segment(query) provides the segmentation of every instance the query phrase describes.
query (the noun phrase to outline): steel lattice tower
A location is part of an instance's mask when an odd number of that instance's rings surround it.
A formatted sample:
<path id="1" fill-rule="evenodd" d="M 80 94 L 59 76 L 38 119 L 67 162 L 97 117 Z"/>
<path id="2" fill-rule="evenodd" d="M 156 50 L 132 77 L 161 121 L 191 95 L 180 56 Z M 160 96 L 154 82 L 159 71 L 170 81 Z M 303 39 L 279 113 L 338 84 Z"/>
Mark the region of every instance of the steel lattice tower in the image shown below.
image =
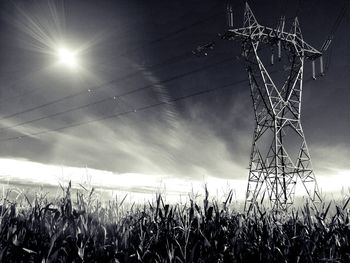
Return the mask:
<path id="1" fill-rule="evenodd" d="M 244 23 L 242 28 L 230 28 L 222 38 L 227 39 L 237 39 L 241 41 L 243 55 L 245 59 L 249 78 L 251 93 L 255 115 L 255 127 L 250 159 L 248 185 L 246 194 L 245 209 L 249 211 L 256 203 L 268 196 L 272 210 L 286 210 L 294 201 L 296 183 L 299 179 L 304 186 L 310 201 L 316 202 L 321 200 L 310 157 L 300 119 L 303 78 L 304 60 L 309 58 L 312 62 L 314 72 L 314 62 L 316 58 L 320 58 L 322 54 L 303 40 L 298 20 L 296 17 L 289 32 L 283 30 L 285 22 L 282 17 L 275 29 L 263 26 L 258 23 L 248 4 L 246 4 L 244 16 Z M 282 51 L 288 55 L 288 66 L 284 65 L 285 71 L 287 70 L 288 76 L 278 88 L 263 62 L 260 56 L 261 45 L 277 49 L 279 59 Z M 274 56 L 272 52 L 271 63 L 273 64 Z M 296 146 L 296 154 L 292 154 Z"/>

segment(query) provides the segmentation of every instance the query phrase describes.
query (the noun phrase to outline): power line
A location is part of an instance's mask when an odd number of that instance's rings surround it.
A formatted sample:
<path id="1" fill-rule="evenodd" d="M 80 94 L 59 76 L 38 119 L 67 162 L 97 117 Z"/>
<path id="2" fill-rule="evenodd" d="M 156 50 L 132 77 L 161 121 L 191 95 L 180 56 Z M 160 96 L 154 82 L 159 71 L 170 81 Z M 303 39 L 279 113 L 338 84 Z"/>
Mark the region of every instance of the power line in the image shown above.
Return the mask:
<path id="1" fill-rule="evenodd" d="M 67 99 L 64 97 L 75 96 L 79 96 L 84 94 L 90 90 L 90 91 L 94 91 L 108 87 L 108 85 L 112 84 L 117 82 L 126 80 L 130 78 L 135 77 L 146 69 L 150 70 L 150 69 L 154 70 L 158 68 L 164 69 L 163 68 L 164 66 L 168 66 L 185 60 L 188 59 L 191 54 L 191 52 L 187 51 L 177 56 L 171 57 L 165 60 L 143 68 L 132 72 L 111 81 L 106 82 L 102 84 L 97 87 L 92 87 L 88 89 L 85 89 L 73 94 L 67 95 L 69 96 L 62 97 L 62 101 L 63 100 Z M 46 87 L 38 87 L 40 88 L 35 88 L 23 93 L 19 95 L 4 98 L 0 98 L 0 102 L 3 101 L 12 99 L 16 99 L 27 95 L 33 93 L 42 89 L 46 89 Z M 1 120 L 13 117 L 12 116 L 12 114 L 6 116 L 0 117 L 0 121 Z M 56 102 L 52 101 L 53 105 Z M 26 109 L 29 110 L 31 109 Z"/>
<path id="2" fill-rule="evenodd" d="M 233 60 L 232 58 L 228 58 L 219 61 L 215 63 L 203 66 L 199 68 L 186 72 L 179 74 L 164 80 L 158 81 L 159 82 L 135 89 L 104 98 L 99 100 L 75 107 L 62 111 L 47 115 L 37 118 L 1 128 L 0 127 L 0 131 L 14 128 L 19 127 L 32 123 L 46 119 L 59 116 L 68 113 L 77 111 L 86 108 L 100 104 L 117 99 L 121 100 L 121 97 L 136 93 L 145 90 L 149 89 L 158 85 L 164 84 L 199 72 L 219 65 Z M 36 109 L 47 106 L 48 105 L 42 105 L 35 108 Z M 32 109 L 21 112 L 26 113 L 32 111 Z M 102 86 L 98 86 L 95 90 L 100 88 Z M 235 60 L 239 60 L 239 57 L 236 57 Z M 263 48 L 259 48 L 260 51 Z"/>
<path id="3" fill-rule="evenodd" d="M 92 88 L 84 89 L 75 93 L 71 94 L 68 95 L 34 107 L 30 108 L 24 110 L 0 117 L 0 120 L 3 120 L 15 117 L 22 114 L 26 113 L 52 105 L 59 103 L 66 100 L 70 99 L 93 92 L 109 87 L 109 85 L 117 83 L 134 77 L 145 70 L 146 69 L 141 69 L 136 71 L 120 77 L 111 81 L 109 81 L 98 86 Z M 184 52 L 184 53 L 178 56 L 169 59 L 160 63 L 154 65 L 148 68 L 148 69 L 157 68 L 167 66 L 176 63 L 185 59 L 192 53 L 188 52 Z"/>
<path id="4" fill-rule="evenodd" d="M 24 138 L 34 136 L 55 132 L 67 129 L 81 126 L 109 119 L 121 117 L 129 114 L 147 110 L 153 108 L 160 106 L 187 99 L 193 97 L 216 91 L 217 90 L 226 88 L 243 83 L 249 81 L 246 79 L 242 79 L 229 84 L 213 88 L 203 90 L 186 95 L 175 98 L 165 101 L 155 103 L 144 106 L 131 110 L 126 111 L 97 118 L 86 121 L 79 122 L 68 125 L 54 129 L 50 129 L 29 134 L 21 136 L 11 137 L 0 140 L 0 142 L 15 140 Z"/>
<path id="5" fill-rule="evenodd" d="M 135 93 L 152 88 L 152 87 L 170 82 L 199 72 L 219 65 L 227 62 L 232 61 L 232 58 L 227 58 L 218 62 L 203 66 L 199 68 L 179 74 L 164 80 L 159 81 L 155 83 L 138 88 L 132 90 L 117 94 L 111 97 L 106 97 L 100 100 L 89 103 L 62 111 L 27 121 L 10 126 L 5 126 L 7 127 L 0 128 L 0 132 L 4 130 L 18 127 L 35 122 L 42 120 L 47 119 L 68 113 L 83 109 L 92 106 L 107 102 L 113 100 Z M 36 110 L 40 108 L 45 107 L 49 104 L 47 103 L 40 106 L 35 107 Z M 22 111 L 20 114 L 29 112 L 34 110 L 31 109 L 27 111 Z M 63 99 L 59 99 L 54 102 L 57 103 Z"/>
<path id="6" fill-rule="evenodd" d="M 338 29 L 341 23 L 345 16 L 345 15 L 349 8 L 350 4 L 350 0 L 345 0 L 343 5 L 335 21 L 327 38 L 323 44 L 321 48 L 321 52 L 326 52 L 330 46 L 330 49 L 327 55 L 326 60 L 325 67 L 325 71 L 328 71 L 329 68 L 331 63 L 333 53 L 333 49 L 334 43 L 332 46 L 331 43 L 335 41 L 335 36 Z"/>
<path id="7" fill-rule="evenodd" d="M 133 113 L 164 105 L 179 101 L 192 97 L 197 96 L 215 91 L 221 89 L 240 84 L 249 81 L 246 79 L 242 79 L 236 81 L 232 83 L 217 87 L 203 90 L 196 92 L 190 94 L 165 101 L 155 103 L 141 107 L 110 115 L 104 116 L 90 120 L 76 123 L 54 129 L 50 129 L 29 134 L 20 136 L 11 137 L 3 139 L 0 139 L 0 142 L 15 140 L 33 136 L 40 135 L 48 133 L 67 129 L 85 125 L 96 122 L 99 122 L 105 120 L 119 117 Z M 62 112 L 60 113 L 53 114 L 49 116 L 53 117 L 56 115 L 60 115 L 66 112 Z M 271 74 L 281 71 L 282 70 L 276 70 L 271 72 Z M 46 116 L 38 119 L 45 119 L 50 117 Z M 308 82 L 313 79 L 311 78 L 304 82 Z M 31 121 L 26 122 L 30 123 Z M 71 110 L 66 110 L 69 111 Z"/>
<path id="8" fill-rule="evenodd" d="M 246 79 L 241 79 L 229 84 L 226 84 L 222 86 L 207 89 L 196 92 L 186 95 L 175 98 L 165 101 L 158 102 L 130 110 L 97 118 L 85 121 L 79 122 L 64 126 L 54 129 L 50 129 L 32 133 L 25 135 L 0 139 L 0 142 L 10 141 L 15 140 L 22 139 L 28 137 L 46 134 L 48 133 L 60 131 L 85 125 L 110 119 L 116 118 L 130 114 L 139 112 L 143 111 L 160 106 L 166 105 L 193 97 L 213 92 L 217 90 L 223 89 L 244 83 L 249 81 Z M 271 74 L 281 71 L 280 70 L 276 70 L 271 72 Z M 314 79 L 310 78 L 304 81 L 308 82 Z"/>
<path id="9" fill-rule="evenodd" d="M 25 135 L 0 139 L 0 142 L 15 140 L 24 138 L 48 133 L 76 127 L 113 118 L 116 118 L 125 115 L 142 111 L 159 106 L 186 99 L 192 97 L 212 92 L 217 90 L 226 88 L 231 86 L 240 84 L 249 81 L 246 79 L 242 79 L 229 84 L 196 92 L 190 94 L 165 101 L 163 101 L 141 107 L 133 109 L 119 113 L 105 116 L 98 118 L 86 121 L 75 123 L 65 126 L 54 129 L 50 129 L 29 134 Z M 6 127 L 1 129 L 8 129 L 20 126 L 41 120 L 46 119 L 81 109 L 90 106 L 95 105 L 103 101 L 99 101 L 94 103 L 91 103 L 67 110 L 32 120 L 26 122 L 18 125 L 14 125 L 10 127 Z M 208 65 L 190 72 L 187 72 L 180 75 L 164 81 L 171 81 L 181 77 L 187 76 L 194 73 L 207 68 L 212 67 L 228 61 L 232 59 L 225 59 L 213 64 Z M 149 85 L 149 86 L 133 90 L 128 92 L 128 94 L 136 92 L 150 87 L 151 86 L 159 85 L 160 83 Z M 127 95 L 126 93 L 115 96 L 106 98 L 106 101 L 120 97 Z M 271 75 L 282 70 L 281 69 L 270 72 Z M 306 83 L 312 80 L 312 78 L 310 78 L 306 80 L 303 82 Z"/>
<path id="10" fill-rule="evenodd" d="M 161 68 L 161 70 L 164 66 L 168 66 L 184 60 L 188 59 L 191 54 L 191 51 L 187 51 L 177 56 L 171 57 L 165 60 L 158 63 L 156 63 L 147 67 L 144 67 L 138 70 L 132 72 L 123 76 L 118 77 L 118 78 L 111 81 L 106 82 L 96 87 L 92 87 L 88 89 L 84 89 L 80 91 L 61 98 L 61 100 L 57 102 L 59 102 L 66 99 L 71 96 L 73 97 L 82 95 L 87 92 L 96 91 L 104 88 L 111 84 L 121 81 L 123 81 L 136 76 L 140 73 L 144 71 L 146 69 L 151 70 L 149 69 L 155 70 L 153 69 Z M 23 94 L 11 97 L 3 98 L 0 99 L 0 101 L 17 98 L 22 97 L 31 93 L 37 90 L 32 89 L 32 90 Z M 17 115 L 17 114 L 21 114 L 21 112 L 17 112 L 19 113 L 16 113 L 0 117 L 0 120 L 10 118 Z M 35 106 L 34 108 L 30 108 L 25 110 L 31 110 L 31 109 L 35 110 Z M 45 87 L 41 87 L 37 89 L 43 89 L 47 87 Z M 53 104 L 56 103 L 55 101 L 52 101 Z M 39 107 L 41 106 L 40 104 Z"/>
<path id="11" fill-rule="evenodd" d="M 155 39 L 145 44 L 141 45 L 137 47 L 127 51 L 121 54 L 123 56 L 124 56 L 130 53 L 143 48 L 147 46 L 155 44 L 159 42 L 161 42 L 169 38 L 171 38 L 180 33 L 184 32 L 190 28 L 197 26 L 204 23 L 212 20 L 220 15 L 226 11 L 221 11 L 219 12 L 204 18 L 198 20 L 188 25 L 177 29 L 177 30 L 170 32 L 167 34 L 161 37 Z M 214 6 L 211 10 L 211 11 L 219 6 L 220 3 L 218 3 L 214 5 Z"/>

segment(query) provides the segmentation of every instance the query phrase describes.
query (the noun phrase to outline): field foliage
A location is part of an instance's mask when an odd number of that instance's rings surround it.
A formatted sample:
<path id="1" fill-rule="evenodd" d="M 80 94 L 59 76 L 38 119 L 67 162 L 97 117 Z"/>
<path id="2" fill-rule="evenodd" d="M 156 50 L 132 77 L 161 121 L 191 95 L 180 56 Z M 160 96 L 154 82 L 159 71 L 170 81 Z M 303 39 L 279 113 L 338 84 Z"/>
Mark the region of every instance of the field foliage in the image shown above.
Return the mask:
<path id="1" fill-rule="evenodd" d="M 132 205 L 125 209 L 125 199 L 109 201 L 107 205 L 102 205 L 94 196 L 94 191 L 79 191 L 72 197 L 70 185 L 64 191 L 63 197 L 51 203 L 45 196 L 38 195 L 33 201 L 27 199 L 25 203 L 14 202 L 3 196 L 0 207 L 0 262 L 165 262 L 311 262 L 350 262 L 350 226 L 348 205 L 349 198 L 338 204 L 332 203 L 323 204 L 318 212 L 307 204 L 296 210 L 292 210 L 287 214 L 275 214 L 258 207 L 249 215 L 238 213 L 232 205 L 232 192 L 229 193 L 226 200 L 220 203 L 210 200 L 207 190 L 201 203 L 191 199 L 186 205 L 169 205 L 164 202 L 162 196 L 158 195 L 155 201 L 140 206 Z"/>

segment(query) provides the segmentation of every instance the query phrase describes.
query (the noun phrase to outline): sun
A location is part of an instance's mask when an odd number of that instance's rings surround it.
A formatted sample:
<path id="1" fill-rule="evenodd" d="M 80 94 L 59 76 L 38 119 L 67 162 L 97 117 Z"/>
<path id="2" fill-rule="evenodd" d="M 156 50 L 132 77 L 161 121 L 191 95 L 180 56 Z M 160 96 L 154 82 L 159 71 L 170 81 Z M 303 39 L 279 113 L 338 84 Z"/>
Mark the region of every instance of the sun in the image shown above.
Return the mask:
<path id="1" fill-rule="evenodd" d="M 62 47 L 57 50 L 57 54 L 59 62 L 59 63 L 72 69 L 74 69 L 78 67 L 78 61 L 76 52 L 75 52 L 64 47 Z"/>

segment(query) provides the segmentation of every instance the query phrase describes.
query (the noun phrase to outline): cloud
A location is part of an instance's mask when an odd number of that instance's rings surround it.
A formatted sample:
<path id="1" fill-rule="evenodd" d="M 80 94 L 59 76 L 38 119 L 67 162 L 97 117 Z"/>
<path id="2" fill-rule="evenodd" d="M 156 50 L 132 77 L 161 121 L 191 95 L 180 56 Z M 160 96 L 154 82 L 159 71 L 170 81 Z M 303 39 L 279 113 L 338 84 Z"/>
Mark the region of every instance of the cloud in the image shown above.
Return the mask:
<path id="1" fill-rule="evenodd" d="M 80 166 L 87 165 L 100 169 L 105 169 L 120 173 L 134 173 L 161 174 L 178 177 L 201 178 L 208 176 L 230 178 L 245 176 L 246 171 L 237 164 L 228 151 L 226 143 L 204 124 L 178 119 L 175 125 L 169 125 L 165 122 L 147 123 L 142 123 L 145 117 L 142 112 L 126 118 L 120 118 L 104 123 L 95 123 L 86 128 L 50 135 L 47 140 L 55 139 L 54 148 L 51 155 L 52 163 L 72 163 Z"/>
<path id="2" fill-rule="evenodd" d="M 338 169 L 343 170 L 350 169 L 350 158 L 349 160 L 350 153 L 350 149 L 344 145 L 338 145 L 334 144 L 332 145 L 328 145 L 321 143 L 316 144 L 311 146 L 313 146 L 310 151 L 311 152 L 311 156 L 313 160 L 314 169 L 324 175 L 331 174 L 335 172 L 333 171 Z"/>
<path id="3" fill-rule="evenodd" d="M 223 191 L 227 194 L 230 189 L 235 188 L 239 197 L 244 196 L 244 192 L 241 192 L 242 187 L 238 187 L 246 183 L 242 180 L 230 180 L 208 177 L 204 179 L 186 178 L 178 178 L 165 175 L 156 175 L 132 173 L 119 174 L 104 170 L 42 164 L 25 160 L 5 159 L 0 159 L 0 184 L 7 186 L 9 188 L 18 187 L 18 189 L 38 186 L 42 186 L 45 190 L 56 188 L 59 192 L 59 184 L 66 187 L 71 180 L 73 189 L 82 189 L 81 184 L 85 187 L 93 187 L 108 193 L 114 192 L 119 194 L 128 192 L 141 198 L 153 198 L 156 192 L 161 192 L 166 196 L 174 200 L 178 200 L 180 195 L 186 196 L 190 193 L 202 193 L 206 182 L 209 191 L 216 194 L 221 198 Z"/>

